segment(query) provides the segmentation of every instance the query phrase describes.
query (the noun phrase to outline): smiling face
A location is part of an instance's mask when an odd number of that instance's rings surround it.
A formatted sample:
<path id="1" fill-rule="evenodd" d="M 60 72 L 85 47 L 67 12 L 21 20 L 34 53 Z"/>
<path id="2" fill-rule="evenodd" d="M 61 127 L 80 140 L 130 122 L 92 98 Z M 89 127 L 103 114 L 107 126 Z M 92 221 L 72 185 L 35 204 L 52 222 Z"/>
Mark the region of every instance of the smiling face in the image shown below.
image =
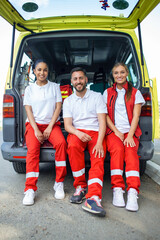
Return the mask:
<path id="1" fill-rule="evenodd" d="M 37 84 L 40 85 L 46 84 L 47 80 L 46 81 L 48 74 L 48 68 L 47 64 L 43 62 L 39 62 L 36 66 L 34 70 L 34 74 L 36 75 L 37 80 Z"/>
<path id="2" fill-rule="evenodd" d="M 117 83 L 117 87 L 123 88 L 121 87 L 126 83 L 128 74 L 127 68 L 123 67 L 125 66 L 120 65 L 119 66 L 115 66 L 112 71 L 112 74 L 115 82 Z"/>
<path id="3" fill-rule="evenodd" d="M 83 72 L 84 71 L 75 71 L 74 73 L 73 71 L 71 78 L 71 82 L 73 86 L 76 90 L 78 93 L 84 93 L 86 91 L 86 87 L 88 80 L 88 79 Z"/>

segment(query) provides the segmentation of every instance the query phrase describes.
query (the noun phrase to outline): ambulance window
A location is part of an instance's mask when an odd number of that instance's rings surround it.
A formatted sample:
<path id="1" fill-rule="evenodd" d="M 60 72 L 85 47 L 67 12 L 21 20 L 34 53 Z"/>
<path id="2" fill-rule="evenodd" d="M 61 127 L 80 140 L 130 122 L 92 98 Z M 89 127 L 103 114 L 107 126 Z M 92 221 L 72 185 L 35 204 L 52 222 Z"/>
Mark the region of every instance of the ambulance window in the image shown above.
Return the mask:
<path id="1" fill-rule="evenodd" d="M 14 85 L 17 90 L 22 98 L 23 100 L 25 88 L 30 84 L 35 82 L 35 75 L 33 74 L 32 65 L 32 61 L 30 57 L 25 53 L 24 52 L 21 60 L 20 65 L 17 69 L 16 74 Z"/>
<path id="2" fill-rule="evenodd" d="M 134 61 L 133 55 L 134 54 L 130 53 L 125 63 L 127 65 L 129 72 L 128 77 L 128 81 L 130 81 L 134 87 L 137 87 L 138 85 L 138 72 L 137 74 L 135 59 Z"/>
<path id="3" fill-rule="evenodd" d="M 32 67 L 32 61 L 24 52 L 21 63 L 21 68 L 20 66 L 21 70 L 21 73 L 25 75 L 25 81 L 28 81 L 28 83 L 33 83 L 35 80 L 35 75 L 33 74 Z"/>

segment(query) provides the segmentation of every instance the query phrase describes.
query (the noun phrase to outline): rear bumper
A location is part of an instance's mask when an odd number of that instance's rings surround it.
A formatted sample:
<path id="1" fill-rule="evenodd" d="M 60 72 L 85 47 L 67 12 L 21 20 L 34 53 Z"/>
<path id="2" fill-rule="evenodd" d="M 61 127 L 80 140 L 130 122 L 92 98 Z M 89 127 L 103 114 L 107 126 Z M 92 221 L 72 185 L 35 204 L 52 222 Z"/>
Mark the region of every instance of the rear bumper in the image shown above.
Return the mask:
<path id="1" fill-rule="evenodd" d="M 154 146 L 153 142 L 149 141 L 140 141 L 138 152 L 139 157 L 140 155 L 140 160 L 149 160 L 153 157 L 154 151 Z"/>
<path id="2" fill-rule="evenodd" d="M 27 149 L 26 147 L 18 147 L 12 142 L 4 142 L 1 146 L 1 150 L 3 158 L 12 162 L 17 161 L 24 162 L 26 161 Z M 41 148 L 40 153 L 40 162 L 54 162 L 55 160 L 55 149 L 51 148 Z"/>
<path id="3" fill-rule="evenodd" d="M 12 162 L 17 161 L 24 162 L 26 161 L 27 149 L 26 147 L 18 147 L 12 142 L 4 142 L 1 146 L 1 150 L 3 158 Z M 140 141 L 138 153 L 139 157 L 140 155 L 140 160 L 149 160 L 153 157 L 154 151 L 154 146 L 153 142 L 149 141 Z M 42 147 L 40 151 L 40 162 L 54 162 L 55 160 L 55 149 L 54 149 L 51 147 Z M 88 151 L 85 151 L 85 158 L 87 162 L 90 159 Z M 107 154 L 106 159 L 107 162 L 109 159 L 109 154 Z"/>

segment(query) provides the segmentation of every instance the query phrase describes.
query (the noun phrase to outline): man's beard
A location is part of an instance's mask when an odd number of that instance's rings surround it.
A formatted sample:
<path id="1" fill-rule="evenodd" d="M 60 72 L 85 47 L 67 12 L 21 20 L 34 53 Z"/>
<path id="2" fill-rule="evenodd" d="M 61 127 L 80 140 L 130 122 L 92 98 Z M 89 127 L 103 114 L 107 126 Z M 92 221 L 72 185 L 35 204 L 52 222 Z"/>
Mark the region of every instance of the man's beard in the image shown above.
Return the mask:
<path id="1" fill-rule="evenodd" d="M 76 86 L 75 87 L 76 91 L 78 92 L 82 92 L 86 89 L 86 85 L 88 84 L 83 85 L 81 84 L 79 84 Z M 82 89 L 78 90 L 80 89 L 77 89 L 77 86 L 79 85 L 81 85 L 83 86 Z"/>

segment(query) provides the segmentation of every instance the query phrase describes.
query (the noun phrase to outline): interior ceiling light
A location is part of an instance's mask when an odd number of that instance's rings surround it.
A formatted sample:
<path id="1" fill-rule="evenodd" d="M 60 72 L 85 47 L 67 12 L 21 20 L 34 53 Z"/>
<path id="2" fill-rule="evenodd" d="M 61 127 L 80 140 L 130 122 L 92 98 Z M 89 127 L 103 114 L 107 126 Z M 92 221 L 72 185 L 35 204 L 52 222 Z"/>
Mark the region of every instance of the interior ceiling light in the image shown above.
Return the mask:
<path id="1" fill-rule="evenodd" d="M 38 9 L 38 5 L 35 3 L 32 2 L 28 2 L 22 5 L 22 9 L 27 12 L 34 12 Z"/>
<path id="2" fill-rule="evenodd" d="M 112 3 L 114 4 L 112 4 L 115 9 L 123 10 L 124 9 L 128 8 L 129 4 L 127 1 L 123 0 L 117 0 Z"/>

